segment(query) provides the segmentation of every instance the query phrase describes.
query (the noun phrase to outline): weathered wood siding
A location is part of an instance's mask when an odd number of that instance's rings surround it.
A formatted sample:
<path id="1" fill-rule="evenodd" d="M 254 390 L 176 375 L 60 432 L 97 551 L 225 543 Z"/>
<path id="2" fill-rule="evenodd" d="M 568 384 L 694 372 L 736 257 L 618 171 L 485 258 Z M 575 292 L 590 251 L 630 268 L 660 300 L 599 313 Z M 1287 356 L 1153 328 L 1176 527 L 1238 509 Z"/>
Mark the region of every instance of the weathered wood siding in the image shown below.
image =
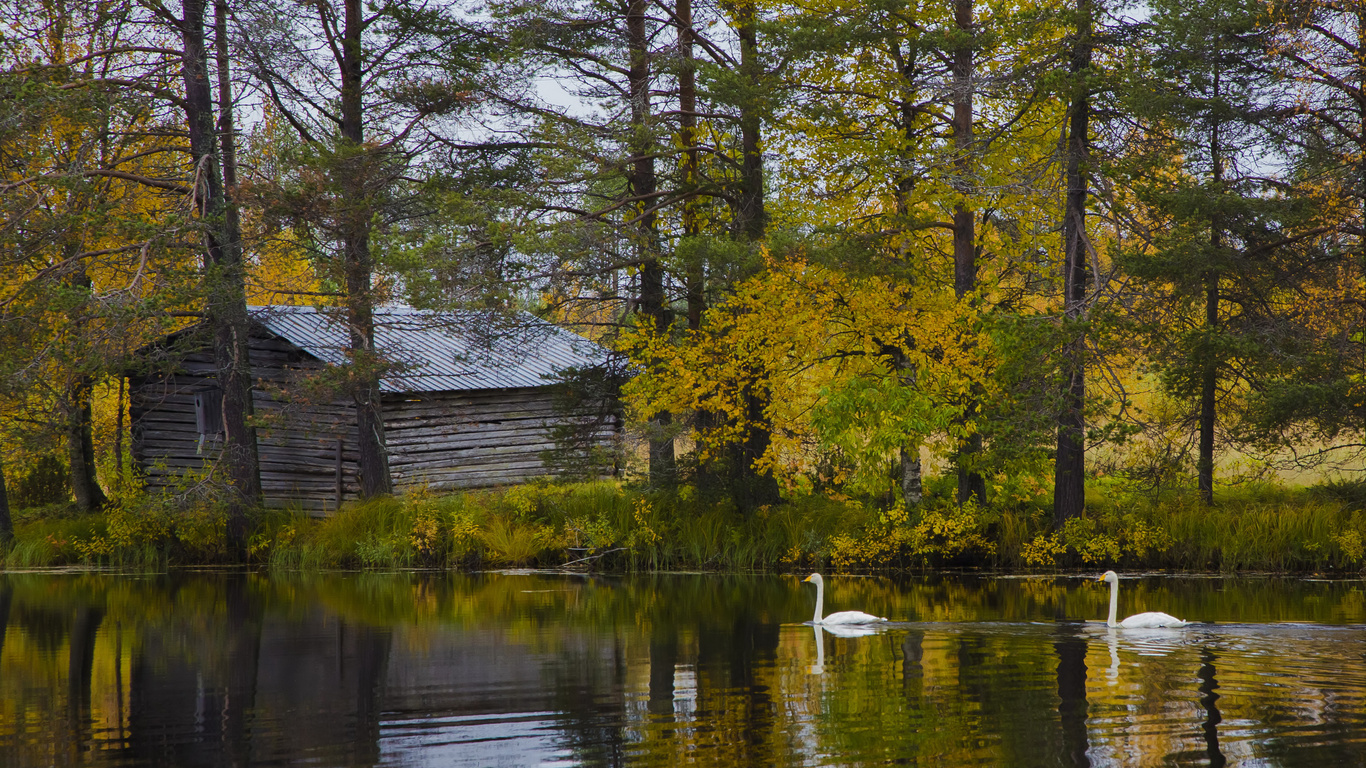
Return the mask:
<path id="1" fill-rule="evenodd" d="M 391 395 L 385 399 L 386 440 L 389 447 L 391 470 L 397 490 L 426 486 L 432 490 L 487 487 L 519 483 L 551 474 L 542 457 L 544 452 L 555 447 L 552 429 L 566 418 L 557 412 L 550 388 L 521 388 Z M 603 440 L 615 439 L 610 431 L 602 436 Z"/>
<path id="2" fill-rule="evenodd" d="M 423 486 L 438 491 L 514 484 L 550 474 L 542 454 L 555 447 L 552 429 L 566 417 L 558 415 L 550 387 L 386 394 L 383 402 L 392 477 L 398 493 Z M 254 398 L 265 503 L 272 507 L 296 507 L 319 513 L 336 509 L 336 454 L 338 437 L 342 439 L 343 501 L 355 499 L 358 492 L 357 440 L 353 405 L 342 400 L 320 405 L 304 405 L 275 394 L 323 365 L 291 343 L 270 335 L 254 335 L 250 343 L 254 375 L 258 383 Z M 186 355 L 176 375 L 131 379 L 132 454 L 151 489 L 166 489 L 183 483 L 186 473 L 200 473 L 222 445 L 207 441 L 200 454 L 194 394 L 214 385 L 212 360 L 207 350 Z M 618 438 L 611 425 L 598 436 L 604 445 Z"/>
<path id="3" fill-rule="evenodd" d="M 265 504 L 272 507 L 299 507 L 313 511 L 332 510 L 336 505 L 336 439 L 343 438 L 343 498 L 354 498 L 357 491 L 357 443 L 352 408 L 344 402 L 307 406 L 281 401 L 270 392 L 321 365 L 284 340 L 265 336 L 252 336 L 251 343 L 252 365 L 258 385 L 253 397 L 258 422 L 258 447 Z M 132 454 L 149 487 L 157 491 L 183 484 L 187 473 L 202 473 L 222 445 L 206 440 L 201 451 L 194 402 L 196 393 L 214 385 L 212 357 L 206 350 L 185 355 L 175 375 L 131 378 L 130 419 L 132 426 Z"/>

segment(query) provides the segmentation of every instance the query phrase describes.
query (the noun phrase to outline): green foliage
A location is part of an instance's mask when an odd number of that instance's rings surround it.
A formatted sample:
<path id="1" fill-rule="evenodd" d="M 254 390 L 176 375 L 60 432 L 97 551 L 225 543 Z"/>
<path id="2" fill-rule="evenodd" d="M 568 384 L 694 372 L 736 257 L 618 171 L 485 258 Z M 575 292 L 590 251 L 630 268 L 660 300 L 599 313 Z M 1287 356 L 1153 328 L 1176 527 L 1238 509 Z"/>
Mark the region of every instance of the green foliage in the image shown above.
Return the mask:
<path id="1" fill-rule="evenodd" d="M 77 544 L 103 532 L 106 526 L 101 516 L 96 514 L 72 516 L 60 512 L 49 517 L 30 519 L 16 524 L 14 545 L 2 560 L 6 568 L 41 568 L 79 562 L 81 557 Z"/>
<path id="2" fill-rule="evenodd" d="M 54 454 L 44 454 L 25 470 L 12 479 L 7 488 L 11 505 L 15 510 L 67 502 L 70 498 L 68 469 L 66 463 Z"/>
<path id="3" fill-rule="evenodd" d="M 891 566 L 910 567 L 979 564 L 989 563 L 997 545 L 989 539 L 991 512 L 970 501 L 962 505 L 942 504 L 922 507 L 914 517 L 899 507 L 881 514 L 856 533 L 840 533 L 831 538 L 829 544 L 830 563 L 838 570 L 867 570 Z"/>
<path id="4" fill-rule="evenodd" d="M 1069 521 L 1061 532 L 1037 529 L 1028 541 L 1004 558 L 1006 562 L 1034 567 L 1134 567 L 1232 571 L 1249 570 L 1296 571 L 1310 570 L 1347 571 L 1361 569 L 1366 542 L 1361 512 L 1334 500 L 1325 499 L 1320 489 L 1306 490 L 1267 484 L 1254 484 L 1224 493 L 1211 508 L 1193 494 L 1169 494 L 1158 502 L 1147 496 L 1118 493 L 1112 497 L 1088 496 L 1087 516 Z"/>
<path id="5" fill-rule="evenodd" d="M 1356 511 L 1366 510 L 1366 480 L 1359 479 L 1353 480 L 1335 479 L 1310 488 L 1308 492 L 1311 497 L 1341 503 L 1349 509 Z"/>
<path id="6" fill-rule="evenodd" d="M 1356 571 L 1366 567 L 1366 510 L 1330 496 L 1359 490 L 1344 482 L 1306 490 L 1256 484 L 1224 492 L 1212 509 L 1191 495 L 1168 494 L 1159 500 L 1127 492 L 1114 484 L 1092 484 L 1086 514 L 1052 531 L 1046 493 L 1008 508 L 952 503 L 946 483 L 931 483 L 919 509 L 879 508 L 878 499 L 806 494 L 741 515 L 730 501 L 713 502 L 686 485 L 671 491 L 644 492 L 616 483 L 532 484 L 501 490 L 438 495 L 422 492 L 350 505 L 330 517 L 318 518 L 299 510 L 262 510 L 250 516 L 249 562 L 272 570 L 545 567 L 618 570 L 813 570 L 861 571 L 931 567 L 1100 568 L 1113 567 L 1203 570 Z M 61 513 L 20 519 L 5 568 L 30 568 L 80 564 L 142 569 L 225 561 L 224 511 L 214 506 L 181 507 L 156 496 L 80 517 Z"/>

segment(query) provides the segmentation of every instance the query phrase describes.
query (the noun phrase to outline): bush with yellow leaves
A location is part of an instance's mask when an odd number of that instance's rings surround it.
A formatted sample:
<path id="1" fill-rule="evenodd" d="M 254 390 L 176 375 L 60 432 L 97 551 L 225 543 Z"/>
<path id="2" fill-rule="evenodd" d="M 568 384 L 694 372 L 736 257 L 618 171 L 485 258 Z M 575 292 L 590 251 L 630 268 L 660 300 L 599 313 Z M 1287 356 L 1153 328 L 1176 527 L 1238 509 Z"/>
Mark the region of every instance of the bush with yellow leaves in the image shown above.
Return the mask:
<path id="1" fill-rule="evenodd" d="M 1052 567 L 1065 563 L 1070 553 L 1084 565 L 1119 565 L 1127 561 L 1140 562 L 1166 551 L 1172 545 L 1172 537 L 1167 530 L 1146 519 L 1137 512 L 1109 509 L 1097 515 L 1074 518 L 1065 523 L 1062 531 L 1042 532 L 1023 545 L 1020 552 L 1021 559 L 1028 565 L 1039 567 Z"/>
<path id="2" fill-rule="evenodd" d="M 943 564 L 966 561 L 981 562 L 995 553 L 996 544 L 988 538 L 988 520 L 982 509 L 971 501 L 960 506 L 950 505 L 921 509 L 914 518 L 904 508 L 895 508 L 882 514 L 877 524 L 870 526 L 858 536 L 843 533 L 832 536 L 828 542 L 831 563 L 838 570 L 882 568 L 915 564 Z"/>

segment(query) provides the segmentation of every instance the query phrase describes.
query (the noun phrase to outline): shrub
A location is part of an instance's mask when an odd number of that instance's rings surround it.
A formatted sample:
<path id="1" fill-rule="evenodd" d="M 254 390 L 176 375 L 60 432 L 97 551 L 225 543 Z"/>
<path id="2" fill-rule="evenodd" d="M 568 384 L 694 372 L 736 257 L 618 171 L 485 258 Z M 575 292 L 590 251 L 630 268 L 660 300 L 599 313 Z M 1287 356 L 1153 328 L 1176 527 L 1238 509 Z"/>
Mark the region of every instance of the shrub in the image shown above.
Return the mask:
<path id="1" fill-rule="evenodd" d="M 69 471 L 66 463 L 56 455 L 46 454 L 38 458 L 34 464 L 25 471 L 19 473 L 7 487 L 9 500 L 14 509 L 22 509 L 66 502 L 70 500 L 69 483 Z"/>

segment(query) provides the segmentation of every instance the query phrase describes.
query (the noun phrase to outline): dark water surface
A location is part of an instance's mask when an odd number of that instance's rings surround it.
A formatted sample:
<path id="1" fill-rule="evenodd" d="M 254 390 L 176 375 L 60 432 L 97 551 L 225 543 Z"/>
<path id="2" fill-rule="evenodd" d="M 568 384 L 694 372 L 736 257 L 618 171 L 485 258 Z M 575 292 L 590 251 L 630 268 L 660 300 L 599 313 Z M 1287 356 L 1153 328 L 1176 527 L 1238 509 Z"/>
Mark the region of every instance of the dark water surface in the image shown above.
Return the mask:
<path id="1" fill-rule="evenodd" d="M 600 766 L 925 765 L 929 766 L 1366 765 L 1366 595 L 1361 581 L 1149 577 L 1122 581 L 1121 614 L 1156 609 L 1206 623 L 1182 630 L 1109 630 L 1101 623 L 1109 600 L 1104 587 L 1077 577 L 828 578 L 826 610 L 861 609 L 895 620 L 877 633 L 847 638 L 809 626 L 815 591 L 792 576 L 667 575 L 620 577 L 534 573 L 257 576 L 188 573 L 152 576 L 0 574 L 0 766 Z"/>

